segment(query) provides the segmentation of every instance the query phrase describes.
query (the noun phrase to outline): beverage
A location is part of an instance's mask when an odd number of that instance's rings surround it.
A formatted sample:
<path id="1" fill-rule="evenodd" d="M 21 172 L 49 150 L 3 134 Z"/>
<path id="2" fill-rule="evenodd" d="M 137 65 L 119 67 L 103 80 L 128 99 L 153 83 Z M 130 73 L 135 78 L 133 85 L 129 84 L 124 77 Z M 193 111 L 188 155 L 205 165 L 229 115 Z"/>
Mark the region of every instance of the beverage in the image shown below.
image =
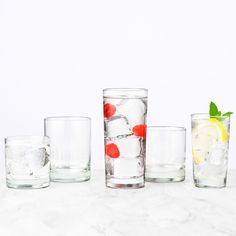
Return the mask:
<path id="1" fill-rule="evenodd" d="M 230 117 L 219 116 L 211 117 L 207 114 L 192 114 L 192 153 L 193 157 L 194 179 L 195 185 L 198 187 L 222 187 L 226 186 L 227 171 L 228 157 L 229 139 L 230 125 Z"/>
<path id="2" fill-rule="evenodd" d="M 106 183 L 108 187 L 121 188 L 123 187 L 132 188 L 144 187 L 145 148 L 146 142 L 146 126 L 147 104 L 147 90 L 143 89 L 108 89 L 104 91 L 104 131 L 106 179 Z"/>
<path id="3" fill-rule="evenodd" d="M 49 184 L 49 173 L 50 169 L 49 154 L 49 141 L 48 137 L 34 136 L 21 136 L 17 137 L 10 137 L 5 139 L 6 170 L 6 176 L 7 186 L 13 188 L 38 188 L 47 187 Z"/>

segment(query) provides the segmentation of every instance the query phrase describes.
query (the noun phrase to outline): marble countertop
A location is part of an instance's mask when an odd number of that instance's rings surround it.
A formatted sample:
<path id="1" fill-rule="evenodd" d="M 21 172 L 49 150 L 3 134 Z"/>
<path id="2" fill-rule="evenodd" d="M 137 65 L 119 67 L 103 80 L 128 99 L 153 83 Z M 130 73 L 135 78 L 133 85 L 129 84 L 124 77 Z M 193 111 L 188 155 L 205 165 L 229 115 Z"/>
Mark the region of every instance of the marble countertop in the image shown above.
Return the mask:
<path id="1" fill-rule="evenodd" d="M 228 180 L 228 186 L 223 189 L 200 189 L 193 186 L 191 175 L 187 176 L 187 181 L 180 183 L 161 184 L 147 183 L 145 188 L 134 190 L 129 189 L 123 190 L 106 188 L 104 184 L 104 176 L 103 171 L 94 171 L 90 182 L 66 184 L 58 183 L 52 183 L 49 188 L 37 190 L 15 190 L 6 188 L 4 179 L 1 179 L 0 196 L 0 236 L 75 236 L 98 236 L 102 235 L 111 236 L 137 236 L 141 235 L 156 236 L 168 235 L 189 236 L 195 235 L 236 236 L 236 170 L 230 172 Z"/>

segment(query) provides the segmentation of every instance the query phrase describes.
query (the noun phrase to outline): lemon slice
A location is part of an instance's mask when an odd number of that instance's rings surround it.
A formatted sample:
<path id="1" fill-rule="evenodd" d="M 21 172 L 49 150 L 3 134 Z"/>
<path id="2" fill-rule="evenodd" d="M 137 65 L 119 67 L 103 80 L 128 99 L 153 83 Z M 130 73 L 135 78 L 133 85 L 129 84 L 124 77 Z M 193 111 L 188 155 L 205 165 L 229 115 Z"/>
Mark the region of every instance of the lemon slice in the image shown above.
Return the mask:
<path id="1" fill-rule="evenodd" d="M 204 160 L 206 156 L 208 151 L 211 147 L 217 143 L 224 143 L 228 141 L 229 137 L 227 130 L 221 122 L 214 118 L 210 118 L 210 119 L 202 123 L 201 123 L 194 128 L 192 134 L 192 147 L 193 145 L 192 151 L 194 163 L 198 165 L 199 164 Z"/>
<path id="2" fill-rule="evenodd" d="M 220 135 L 222 142 L 227 142 L 229 138 L 228 132 L 227 131 L 224 125 L 219 121 L 215 118 L 210 118 L 209 121 L 215 123 L 220 133 Z"/>
<path id="3" fill-rule="evenodd" d="M 198 157 L 201 156 L 197 154 L 194 150 L 193 148 L 192 151 L 192 152 L 194 163 L 198 165 L 202 162 L 200 158 Z"/>

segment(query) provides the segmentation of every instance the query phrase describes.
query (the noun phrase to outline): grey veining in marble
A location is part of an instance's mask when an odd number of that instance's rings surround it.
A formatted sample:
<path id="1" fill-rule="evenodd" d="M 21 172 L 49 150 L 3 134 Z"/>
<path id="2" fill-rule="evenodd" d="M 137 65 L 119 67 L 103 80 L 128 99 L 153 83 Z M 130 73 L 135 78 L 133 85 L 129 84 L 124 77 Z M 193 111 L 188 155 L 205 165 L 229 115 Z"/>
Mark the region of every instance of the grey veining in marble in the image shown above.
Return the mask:
<path id="1" fill-rule="evenodd" d="M 38 190 L 14 190 L 6 188 L 4 179 L 1 179 L 0 196 L 0 236 L 74 236 L 95 236 L 99 235 L 114 236 L 136 236 L 143 235 L 154 236 L 171 235 L 190 236 L 195 235 L 236 236 L 236 171 L 231 171 L 227 188 L 221 189 L 199 189 L 194 186 L 190 175 L 185 182 L 179 183 L 164 184 L 146 183 L 146 187 L 138 190 L 121 190 L 105 188 L 104 181 L 103 171 L 94 171 L 90 182 L 68 184 L 52 183 L 49 188 Z"/>

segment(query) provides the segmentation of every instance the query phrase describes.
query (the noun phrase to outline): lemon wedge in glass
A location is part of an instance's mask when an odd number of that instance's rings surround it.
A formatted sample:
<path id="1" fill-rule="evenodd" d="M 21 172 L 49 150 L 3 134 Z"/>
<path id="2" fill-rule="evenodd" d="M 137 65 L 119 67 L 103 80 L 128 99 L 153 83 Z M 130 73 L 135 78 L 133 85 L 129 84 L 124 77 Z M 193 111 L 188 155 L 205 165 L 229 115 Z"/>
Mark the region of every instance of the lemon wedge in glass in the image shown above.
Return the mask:
<path id="1" fill-rule="evenodd" d="M 192 134 L 192 147 L 193 145 L 192 151 L 194 163 L 198 165 L 199 164 L 205 159 L 207 153 L 211 148 L 214 145 L 218 143 L 224 143 L 228 141 L 229 137 L 228 133 L 224 125 L 219 121 L 215 118 L 209 118 L 208 120 L 202 123 L 201 123 L 194 128 Z"/>

